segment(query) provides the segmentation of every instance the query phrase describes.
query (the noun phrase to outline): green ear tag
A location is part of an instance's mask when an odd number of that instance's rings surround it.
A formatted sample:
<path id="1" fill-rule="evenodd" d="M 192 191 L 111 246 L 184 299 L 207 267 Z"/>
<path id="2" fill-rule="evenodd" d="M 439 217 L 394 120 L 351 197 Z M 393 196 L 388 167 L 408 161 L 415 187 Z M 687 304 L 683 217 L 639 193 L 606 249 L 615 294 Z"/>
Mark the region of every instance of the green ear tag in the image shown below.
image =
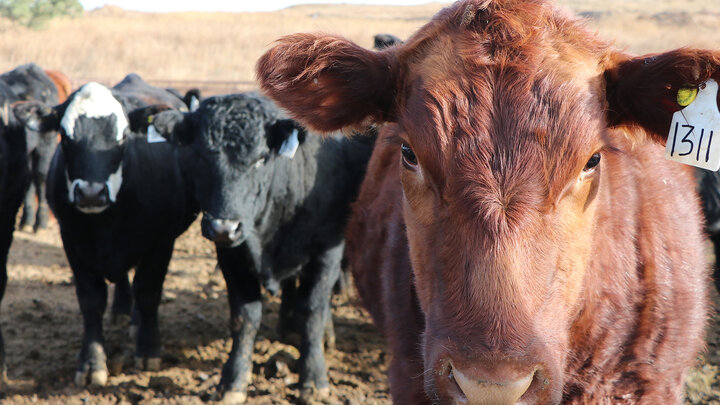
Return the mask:
<path id="1" fill-rule="evenodd" d="M 154 119 L 154 115 L 149 115 L 147 118 L 148 124 L 152 124 L 152 123 Z"/>
<path id="2" fill-rule="evenodd" d="M 677 103 L 681 106 L 685 107 L 691 104 L 696 98 L 698 93 L 698 89 L 694 87 L 690 88 L 682 88 L 678 90 L 677 97 Z"/>

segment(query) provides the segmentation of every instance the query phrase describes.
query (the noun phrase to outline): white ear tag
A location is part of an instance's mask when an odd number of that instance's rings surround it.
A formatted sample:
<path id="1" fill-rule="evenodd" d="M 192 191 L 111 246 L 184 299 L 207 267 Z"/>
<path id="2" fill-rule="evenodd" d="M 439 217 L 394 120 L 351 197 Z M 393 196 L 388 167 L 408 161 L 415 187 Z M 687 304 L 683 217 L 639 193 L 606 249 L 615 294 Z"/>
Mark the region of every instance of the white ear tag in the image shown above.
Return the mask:
<path id="1" fill-rule="evenodd" d="M 159 134 L 154 125 L 150 124 L 148 127 L 147 134 L 147 142 L 150 143 L 158 143 L 167 142 L 167 140 Z"/>
<path id="2" fill-rule="evenodd" d="M 283 143 L 280 147 L 278 153 L 282 156 L 289 158 L 293 158 L 296 152 L 299 145 L 298 134 L 298 129 L 293 129 L 291 134 Z"/>
<path id="3" fill-rule="evenodd" d="M 718 83 L 714 79 L 710 79 L 701 86 L 694 101 L 683 109 L 674 113 L 665 150 L 665 157 L 670 160 L 714 171 L 720 170 L 720 114 L 717 104 Z"/>

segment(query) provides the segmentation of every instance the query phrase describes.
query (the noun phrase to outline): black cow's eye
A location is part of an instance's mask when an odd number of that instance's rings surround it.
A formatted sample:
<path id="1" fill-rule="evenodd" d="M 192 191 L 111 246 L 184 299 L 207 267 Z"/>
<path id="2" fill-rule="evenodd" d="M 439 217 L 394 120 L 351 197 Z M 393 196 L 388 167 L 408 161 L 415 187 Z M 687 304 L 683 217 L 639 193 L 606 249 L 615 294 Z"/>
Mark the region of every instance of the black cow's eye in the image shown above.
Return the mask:
<path id="1" fill-rule="evenodd" d="M 583 171 L 588 172 L 593 170 L 599 163 L 601 159 L 601 154 L 599 153 L 594 153 L 590 158 L 586 164 L 583 170 Z"/>
<path id="2" fill-rule="evenodd" d="M 417 160 L 416 156 L 413 151 L 410 147 L 403 143 L 401 146 L 401 151 L 403 159 L 403 161 L 407 164 L 411 166 L 416 166 L 417 164 Z"/>

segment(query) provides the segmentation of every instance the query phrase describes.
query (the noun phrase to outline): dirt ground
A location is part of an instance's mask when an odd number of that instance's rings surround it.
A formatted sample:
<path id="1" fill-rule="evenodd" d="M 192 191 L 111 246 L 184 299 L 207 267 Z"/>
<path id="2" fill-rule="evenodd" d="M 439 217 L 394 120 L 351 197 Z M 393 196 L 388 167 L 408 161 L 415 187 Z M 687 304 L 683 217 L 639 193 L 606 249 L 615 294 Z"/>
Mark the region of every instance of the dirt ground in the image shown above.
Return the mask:
<path id="1" fill-rule="evenodd" d="M 164 349 L 162 369 L 157 372 L 138 371 L 132 367 L 132 343 L 125 328 L 112 327 L 108 315 L 105 320 L 106 350 L 112 375 L 105 388 L 83 389 L 75 387 L 73 381 L 82 332 L 82 324 L 69 268 L 65 258 L 56 222 L 52 222 L 50 228 L 37 234 L 17 231 L 9 259 L 9 282 L 2 310 L 2 327 L 6 340 L 10 385 L 0 393 L 0 402 L 4 404 L 195 404 L 213 402 L 214 388 L 220 380 L 220 370 L 230 350 L 229 332 L 227 328 L 229 315 L 224 280 L 216 265 L 214 246 L 202 237 L 197 222 L 178 241 L 165 283 L 160 312 L 160 326 Z M 328 404 L 390 404 L 385 374 L 387 357 L 384 352 L 382 340 L 368 317 L 356 304 L 357 297 L 334 297 L 333 314 L 337 338 L 336 350 L 327 353 L 331 394 Z M 277 298 L 266 296 L 262 325 L 255 345 L 253 383 L 249 390 L 248 404 L 293 404 L 299 395 L 294 364 L 300 355 L 295 348 L 279 343 L 275 327 L 279 302 Z"/>
<path id="2" fill-rule="evenodd" d="M 0 394 L 2 404 L 200 404 L 214 401 L 214 388 L 219 381 L 221 367 L 230 349 L 227 327 L 228 311 L 224 281 L 220 272 L 215 269 L 214 246 L 201 236 L 198 221 L 178 240 L 165 284 L 160 312 L 162 337 L 164 345 L 163 366 L 159 372 L 138 371 L 132 367 L 132 343 L 125 328 L 113 327 L 106 316 L 106 350 L 112 375 L 106 387 L 89 389 L 75 388 L 73 380 L 82 331 L 82 324 L 72 283 L 71 273 L 64 256 L 57 226 L 53 220 L 50 228 L 37 234 L 17 231 L 9 258 L 9 282 L 2 310 L 2 327 L 6 338 L 10 383 Z M 390 404 L 385 372 L 388 360 L 382 341 L 367 315 L 357 304 L 357 296 L 333 298 L 333 315 L 337 337 L 337 348 L 327 353 L 331 391 L 328 404 Z M 275 328 L 279 299 L 267 296 L 265 302 L 263 322 L 255 345 L 253 383 L 249 390 L 248 404 L 296 404 L 299 393 L 294 365 L 298 357 L 297 349 L 278 342 Z M 714 316 L 710 325 L 706 352 L 698 356 L 698 365 L 688 377 L 687 404 L 720 404 L 720 317 Z"/>

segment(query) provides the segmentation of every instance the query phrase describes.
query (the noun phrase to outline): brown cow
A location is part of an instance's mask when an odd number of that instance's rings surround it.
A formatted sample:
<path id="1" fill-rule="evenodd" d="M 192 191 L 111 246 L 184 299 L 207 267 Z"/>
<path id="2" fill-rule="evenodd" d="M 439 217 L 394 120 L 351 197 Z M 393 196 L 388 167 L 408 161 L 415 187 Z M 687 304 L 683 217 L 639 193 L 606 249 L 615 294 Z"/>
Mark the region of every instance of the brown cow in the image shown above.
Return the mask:
<path id="1" fill-rule="evenodd" d="M 52 80 L 56 87 L 58 92 L 58 99 L 60 104 L 63 103 L 72 92 L 72 87 L 70 79 L 66 75 L 60 71 L 56 70 L 44 70 L 45 74 Z"/>
<path id="2" fill-rule="evenodd" d="M 386 337 L 393 354 L 389 372 L 393 401 L 398 404 L 441 403 L 493 404 L 530 403 L 679 403 L 685 374 L 702 345 L 707 306 L 708 269 L 703 260 L 701 222 L 692 173 L 686 166 L 664 160 L 661 143 L 666 139 L 679 89 L 720 78 L 720 53 L 687 49 L 634 58 L 613 49 L 574 19 L 540 0 L 467 0 L 443 10 L 403 45 L 375 53 L 339 37 L 321 34 L 298 34 L 284 37 L 259 60 L 257 70 L 262 89 L 303 123 L 324 131 L 371 122 L 387 122 L 379 139 L 347 232 L 347 255 L 363 302 Z"/>

